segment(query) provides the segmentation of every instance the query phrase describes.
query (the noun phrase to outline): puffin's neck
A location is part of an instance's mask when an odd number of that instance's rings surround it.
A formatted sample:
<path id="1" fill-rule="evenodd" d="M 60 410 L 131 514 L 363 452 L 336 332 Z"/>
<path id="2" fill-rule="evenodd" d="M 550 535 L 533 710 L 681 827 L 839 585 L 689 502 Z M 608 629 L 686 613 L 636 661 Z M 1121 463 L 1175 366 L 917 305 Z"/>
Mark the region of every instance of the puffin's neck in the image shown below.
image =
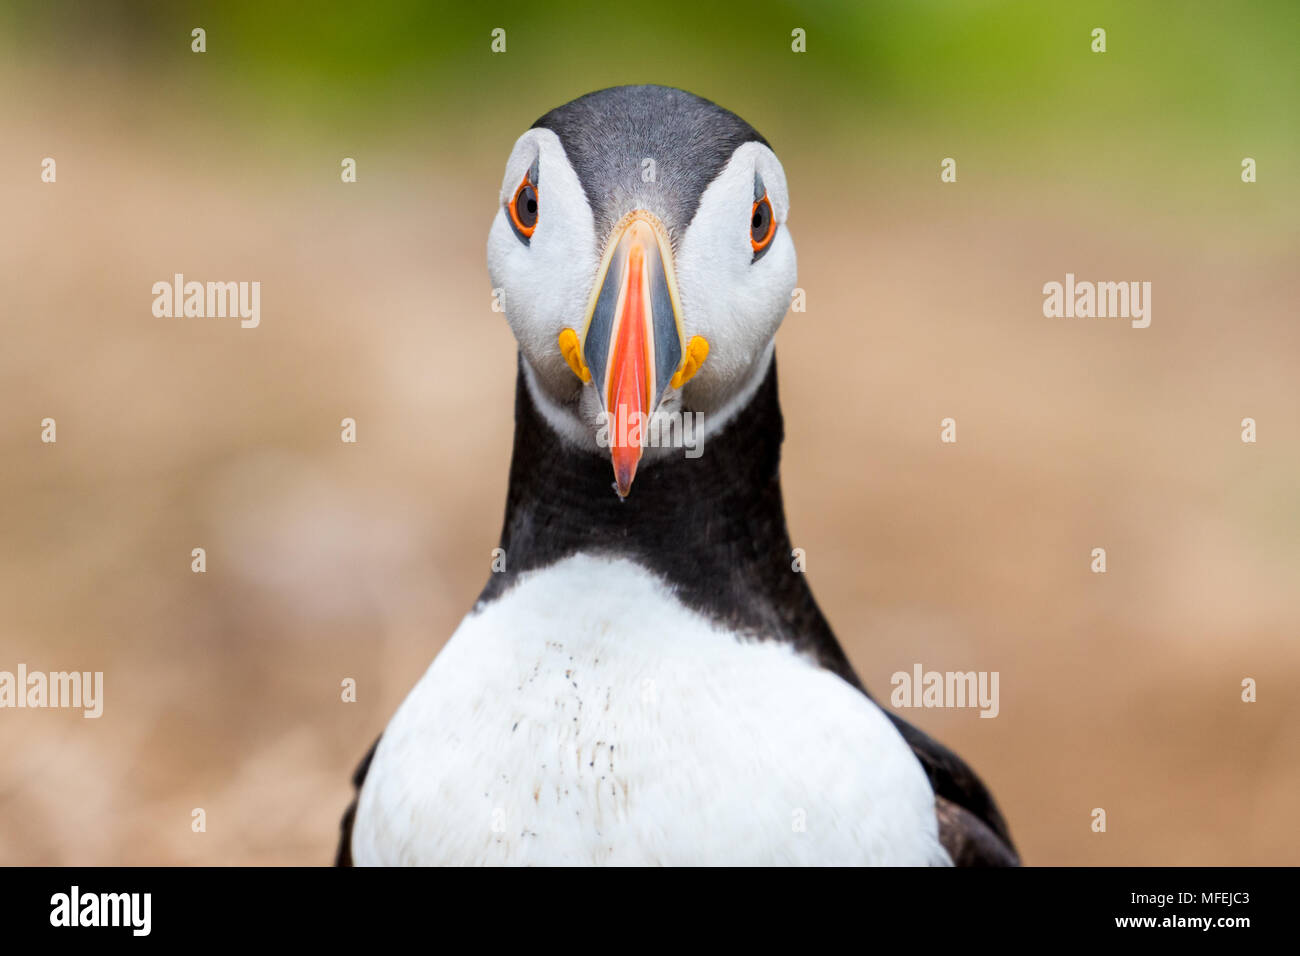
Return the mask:
<path id="1" fill-rule="evenodd" d="M 492 575 L 479 600 L 491 602 L 506 591 L 519 575 L 579 552 L 626 557 L 662 577 L 685 605 L 735 630 L 760 637 L 788 641 L 856 686 L 861 686 L 811 594 L 804 574 L 794 570 L 778 474 L 783 427 L 774 358 L 764 379 L 747 405 L 718 433 L 709 437 L 699 458 L 672 455 L 642 463 L 628 498 L 618 499 L 609 458 L 575 448 L 558 438 L 534 404 L 521 366 L 517 382 L 514 444 L 501 542 L 507 568 Z"/>

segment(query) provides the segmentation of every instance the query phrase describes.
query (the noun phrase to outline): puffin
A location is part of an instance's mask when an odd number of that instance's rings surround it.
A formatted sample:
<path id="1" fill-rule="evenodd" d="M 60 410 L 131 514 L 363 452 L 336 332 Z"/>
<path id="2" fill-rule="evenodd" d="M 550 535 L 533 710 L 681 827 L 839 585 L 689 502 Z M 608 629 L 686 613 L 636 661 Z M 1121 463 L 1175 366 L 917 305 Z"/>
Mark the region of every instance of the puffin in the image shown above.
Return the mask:
<path id="1" fill-rule="evenodd" d="M 736 114 L 684 90 L 643 84 L 600 90 L 549 111 L 517 139 L 507 161 L 486 248 L 491 284 L 518 345 L 513 444 L 503 525 L 492 571 L 475 604 L 399 707 L 352 777 L 356 795 L 343 816 L 337 865 L 1018 865 L 1008 827 L 985 785 L 958 756 L 875 701 L 864 687 L 816 602 L 790 544 L 779 476 L 783 424 L 773 344 L 797 283 L 786 174 L 767 140 Z"/>

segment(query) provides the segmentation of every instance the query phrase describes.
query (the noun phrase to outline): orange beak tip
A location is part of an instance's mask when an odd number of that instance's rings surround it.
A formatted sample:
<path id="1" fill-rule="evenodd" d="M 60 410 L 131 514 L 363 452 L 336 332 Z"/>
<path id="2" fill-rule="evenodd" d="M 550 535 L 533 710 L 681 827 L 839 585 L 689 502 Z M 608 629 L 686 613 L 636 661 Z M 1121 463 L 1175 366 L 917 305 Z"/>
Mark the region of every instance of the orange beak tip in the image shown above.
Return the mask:
<path id="1" fill-rule="evenodd" d="M 636 472 L 640 449 L 630 446 L 614 447 L 612 456 L 615 476 L 615 488 L 620 498 L 626 498 L 630 491 Z"/>

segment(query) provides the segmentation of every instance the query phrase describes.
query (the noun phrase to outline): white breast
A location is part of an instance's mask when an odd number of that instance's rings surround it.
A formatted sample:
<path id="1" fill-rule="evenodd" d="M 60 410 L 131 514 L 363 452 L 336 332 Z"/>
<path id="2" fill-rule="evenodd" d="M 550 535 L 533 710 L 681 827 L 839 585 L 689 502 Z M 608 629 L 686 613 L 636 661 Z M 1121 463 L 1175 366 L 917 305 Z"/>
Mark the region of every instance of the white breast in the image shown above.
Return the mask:
<path id="1" fill-rule="evenodd" d="M 681 605 L 659 579 L 627 560 L 577 556 L 524 577 L 503 597 L 468 616 L 389 722 L 365 780 L 354 825 L 353 852 L 357 864 L 947 864 L 937 836 L 933 794 L 918 762 L 885 715 L 860 692 L 779 642 L 743 641 Z"/>

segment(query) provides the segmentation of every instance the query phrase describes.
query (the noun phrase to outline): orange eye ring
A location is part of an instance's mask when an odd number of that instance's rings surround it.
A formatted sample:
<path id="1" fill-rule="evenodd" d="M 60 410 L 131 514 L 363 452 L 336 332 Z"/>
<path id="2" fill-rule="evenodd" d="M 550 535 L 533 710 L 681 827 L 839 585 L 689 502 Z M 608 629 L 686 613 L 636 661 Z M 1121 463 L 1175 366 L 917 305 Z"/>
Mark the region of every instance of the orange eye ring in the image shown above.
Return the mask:
<path id="1" fill-rule="evenodd" d="M 530 239 L 536 228 L 539 210 L 537 189 L 530 176 L 525 176 L 506 207 L 514 230 L 525 240 Z"/>
<path id="2" fill-rule="evenodd" d="M 776 232 L 775 217 L 768 197 L 765 192 L 762 198 L 753 203 L 751 215 L 751 244 L 753 251 L 756 255 L 764 251 L 770 244 Z"/>

